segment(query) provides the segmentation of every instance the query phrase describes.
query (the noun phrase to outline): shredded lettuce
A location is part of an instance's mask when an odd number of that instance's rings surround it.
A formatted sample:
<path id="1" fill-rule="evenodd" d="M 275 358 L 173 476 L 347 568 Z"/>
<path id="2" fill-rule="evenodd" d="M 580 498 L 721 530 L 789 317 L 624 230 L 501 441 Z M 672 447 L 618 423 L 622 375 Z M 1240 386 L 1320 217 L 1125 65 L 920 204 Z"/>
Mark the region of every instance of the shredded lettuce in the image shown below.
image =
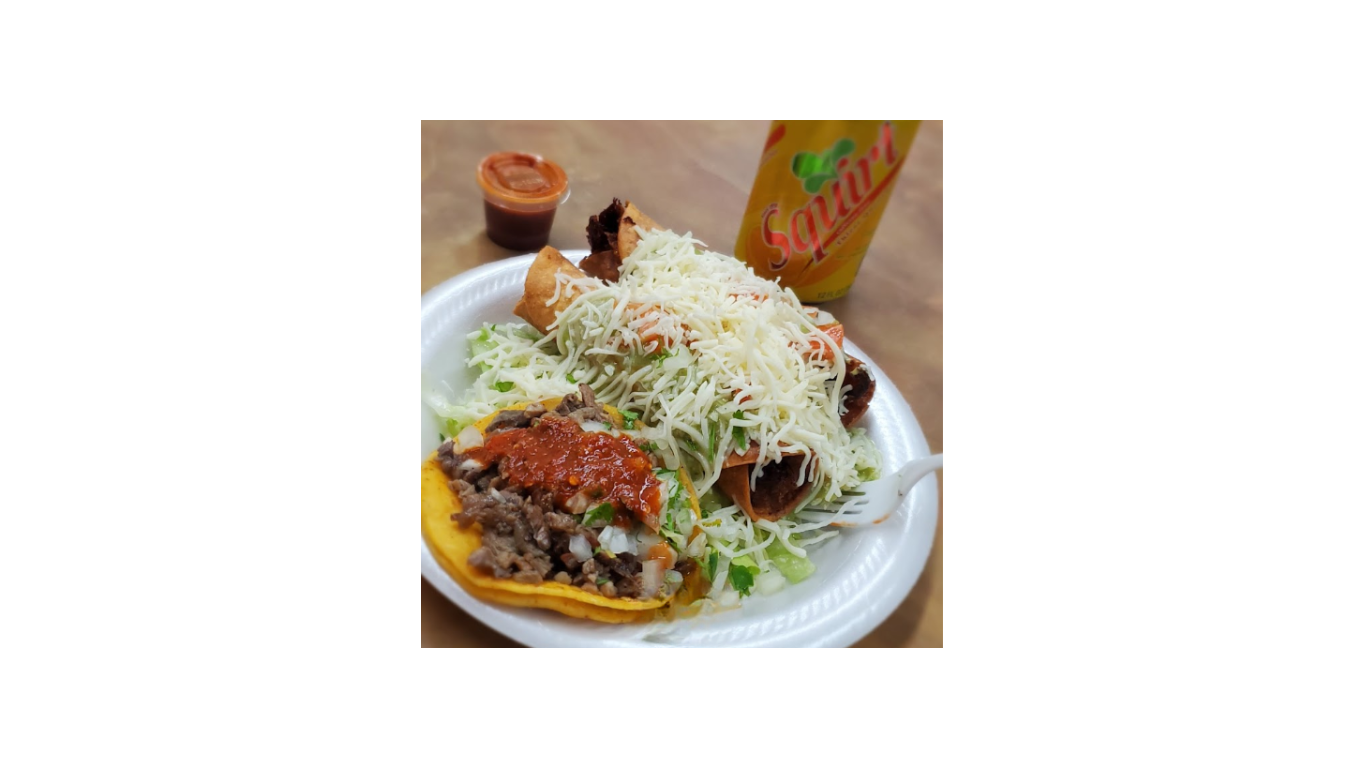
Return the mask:
<path id="1" fill-rule="evenodd" d="M 795 584 L 801 582 L 815 572 L 815 567 L 808 558 L 798 556 L 791 552 L 779 541 L 775 541 L 766 548 L 765 553 L 776 568 L 789 583 Z"/>
<path id="2" fill-rule="evenodd" d="M 470 340 L 470 354 L 471 358 L 493 351 L 498 345 L 492 334 L 497 328 L 496 324 L 492 326 L 485 326 L 478 335 Z M 493 367 L 488 363 L 482 362 L 478 364 L 482 371 L 489 371 Z"/>

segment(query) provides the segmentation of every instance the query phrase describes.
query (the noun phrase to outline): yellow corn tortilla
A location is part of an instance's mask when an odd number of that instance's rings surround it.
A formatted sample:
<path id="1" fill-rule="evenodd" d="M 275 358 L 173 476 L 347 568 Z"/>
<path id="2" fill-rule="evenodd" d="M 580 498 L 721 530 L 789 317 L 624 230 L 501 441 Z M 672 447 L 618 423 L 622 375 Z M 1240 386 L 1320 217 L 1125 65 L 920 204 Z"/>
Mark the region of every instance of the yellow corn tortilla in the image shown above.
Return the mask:
<path id="1" fill-rule="evenodd" d="M 422 465 L 422 532 L 433 555 L 442 568 L 463 588 L 475 597 L 498 604 L 553 610 L 568 616 L 608 623 L 626 623 L 650 620 L 672 598 L 657 598 L 647 601 L 613 598 L 592 594 L 574 586 L 548 580 L 538 584 L 526 584 L 507 579 L 500 579 L 480 573 L 468 565 L 468 557 L 482 545 L 482 530 L 478 523 L 462 530 L 450 517 L 460 510 L 459 499 L 449 487 L 449 480 L 440 467 L 434 451 Z M 700 508 L 695 491 L 685 471 L 681 469 L 679 474 L 696 515 L 700 518 Z M 604 409 L 619 429 L 623 419 L 617 409 L 604 405 Z M 482 434 L 496 415 L 496 411 L 475 425 Z M 552 412 L 563 398 L 551 398 L 541 403 Z M 525 409 L 527 402 L 504 410 Z"/>

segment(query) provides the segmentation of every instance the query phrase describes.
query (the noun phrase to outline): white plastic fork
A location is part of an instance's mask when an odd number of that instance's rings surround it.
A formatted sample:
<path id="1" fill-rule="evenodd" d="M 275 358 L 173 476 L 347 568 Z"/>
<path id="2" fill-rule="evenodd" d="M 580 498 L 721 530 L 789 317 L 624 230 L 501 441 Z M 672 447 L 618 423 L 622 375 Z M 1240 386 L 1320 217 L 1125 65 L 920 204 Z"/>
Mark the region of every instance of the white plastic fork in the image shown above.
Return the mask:
<path id="1" fill-rule="evenodd" d="M 851 527 L 877 524 L 885 521 L 900 504 L 901 498 L 918 482 L 926 476 L 943 467 L 943 454 L 936 454 L 926 458 L 909 461 L 895 473 L 863 484 L 832 501 L 811 503 L 799 512 L 797 516 L 809 522 L 818 522 L 838 527 Z"/>

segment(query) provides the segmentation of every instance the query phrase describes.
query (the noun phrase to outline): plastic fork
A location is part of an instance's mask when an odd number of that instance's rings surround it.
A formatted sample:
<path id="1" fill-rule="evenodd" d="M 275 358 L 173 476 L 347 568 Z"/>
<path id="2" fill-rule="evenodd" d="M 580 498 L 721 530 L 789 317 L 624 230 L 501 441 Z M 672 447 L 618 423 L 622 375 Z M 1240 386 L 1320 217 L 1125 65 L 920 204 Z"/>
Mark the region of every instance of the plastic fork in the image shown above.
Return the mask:
<path id="1" fill-rule="evenodd" d="M 855 490 L 851 490 L 834 500 L 809 504 L 797 515 L 808 522 L 818 522 L 838 527 L 851 527 L 877 524 L 886 520 L 899 505 L 901 499 L 912 487 L 926 476 L 943 467 L 943 454 L 936 454 L 926 458 L 909 461 L 895 473 L 861 485 Z"/>

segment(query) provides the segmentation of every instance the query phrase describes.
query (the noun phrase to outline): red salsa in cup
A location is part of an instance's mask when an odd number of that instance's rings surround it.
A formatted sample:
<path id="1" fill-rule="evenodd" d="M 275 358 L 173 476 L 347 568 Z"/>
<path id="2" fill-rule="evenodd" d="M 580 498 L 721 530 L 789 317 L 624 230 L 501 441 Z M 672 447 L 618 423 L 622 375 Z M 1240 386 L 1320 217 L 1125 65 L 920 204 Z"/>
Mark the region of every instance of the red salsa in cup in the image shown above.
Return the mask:
<path id="1" fill-rule="evenodd" d="M 500 152 L 488 156 L 478 166 L 476 178 L 483 192 L 487 234 L 492 241 L 506 248 L 521 251 L 535 251 L 547 245 L 556 210 L 569 196 L 567 176 L 560 166 L 537 155 L 514 152 Z"/>

